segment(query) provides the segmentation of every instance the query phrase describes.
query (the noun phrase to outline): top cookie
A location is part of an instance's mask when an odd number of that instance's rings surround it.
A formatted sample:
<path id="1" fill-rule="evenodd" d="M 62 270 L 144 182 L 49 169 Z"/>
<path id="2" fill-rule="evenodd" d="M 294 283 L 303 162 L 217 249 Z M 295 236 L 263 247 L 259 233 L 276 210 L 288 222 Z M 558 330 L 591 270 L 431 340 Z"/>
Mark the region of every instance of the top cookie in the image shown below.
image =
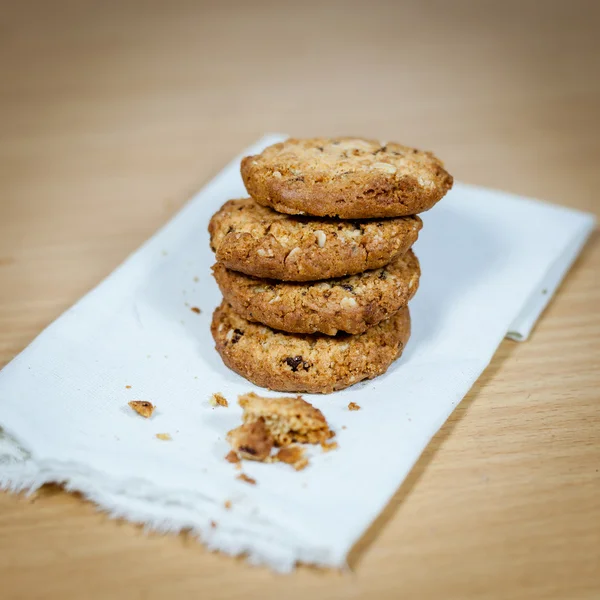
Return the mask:
<path id="1" fill-rule="evenodd" d="M 248 193 L 259 203 L 283 213 L 356 219 L 406 216 L 429 210 L 452 187 L 453 179 L 445 170 L 442 163 L 433 154 L 393 143 L 381 144 L 375 141 L 352 138 L 315 138 L 311 139 L 291 139 L 268 147 L 261 154 L 245 157 L 241 164 L 241 173 Z"/>
<path id="2" fill-rule="evenodd" d="M 216 259 L 227 268 L 257 277 L 268 278 L 286 281 L 309 281 L 340 277 L 382 267 L 407 251 L 417 239 L 423 221 L 417 216 L 365 221 L 341 221 L 332 219 L 288 216 L 262 206 L 249 198 L 227 201 L 212 218 L 209 225 L 212 249 L 216 252 Z"/>

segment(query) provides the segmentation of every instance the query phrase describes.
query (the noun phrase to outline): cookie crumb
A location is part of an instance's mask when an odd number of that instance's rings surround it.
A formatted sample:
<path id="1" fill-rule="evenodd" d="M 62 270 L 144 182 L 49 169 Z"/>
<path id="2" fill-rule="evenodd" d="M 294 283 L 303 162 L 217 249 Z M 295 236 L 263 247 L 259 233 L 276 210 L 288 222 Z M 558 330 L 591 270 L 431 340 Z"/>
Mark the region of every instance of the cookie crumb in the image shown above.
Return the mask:
<path id="1" fill-rule="evenodd" d="M 158 433 L 156 434 L 156 438 L 157 438 L 164 441 L 171 441 L 172 439 L 171 435 L 168 433 Z"/>
<path id="2" fill-rule="evenodd" d="M 230 452 L 225 456 L 225 460 L 226 460 L 231 463 L 239 463 L 240 459 L 236 452 L 234 450 L 230 450 Z"/>
<path id="3" fill-rule="evenodd" d="M 198 283 L 199 281 L 199 277 L 197 276 L 196 275 L 193 279 L 194 282 Z"/>
<path id="4" fill-rule="evenodd" d="M 350 402 L 348 405 L 348 410 L 352 411 L 356 411 L 361 409 L 361 407 L 357 404 L 354 402 Z"/>
<path id="5" fill-rule="evenodd" d="M 275 460 L 293 466 L 295 470 L 303 470 L 308 464 L 308 460 L 304 455 L 304 449 L 299 446 L 295 445 L 293 446 L 288 446 L 280 449 L 275 457 Z"/>
<path id="6" fill-rule="evenodd" d="M 199 314 L 201 313 L 201 309 L 195 306 L 194 306 L 190 308 L 191 311 L 197 314 Z"/>
<path id="7" fill-rule="evenodd" d="M 137 400 L 133 400 L 127 404 L 137 413 L 145 418 L 151 417 L 155 409 L 154 405 L 147 401 Z M 125 387 L 131 387 L 130 385 Z"/>
<path id="8" fill-rule="evenodd" d="M 226 500 L 224 503 L 224 507 L 226 510 L 230 510 L 232 506 L 232 504 L 230 500 Z"/>
<path id="9" fill-rule="evenodd" d="M 325 442 L 321 442 L 321 447 L 324 452 L 328 452 L 330 451 L 338 448 L 338 446 L 337 442 L 331 442 L 329 443 Z"/>
<path id="10" fill-rule="evenodd" d="M 309 463 L 308 459 L 304 458 L 293 465 L 293 466 L 296 471 L 300 471 L 307 467 Z"/>
<path id="11" fill-rule="evenodd" d="M 264 461 L 270 454 L 274 441 L 267 428 L 263 418 L 260 418 L 255 421 L 244 424 L 228 432 L 227 437 L 230 444 L 239 457 L 250 460 Z"/>
<path id="12" fill-rule="evenodd" d="M 256 485 L 256 480 L 250 477 L 243 473 L 242 473 L 235 478 L 237 479 L 246 482 L 252 485 Z"/>
<path id="13" fill-rule="evenodd" d="M 209 400 L 209 402 L 213 407 L 220 406 L 224 407 L 228 407 L 228 402 L 224 396 L 220 393 L 218 392 L 212 394 Z"/>
<path id="14" fill-rule="evenodd" d="M 130 385 L 126 385 L 125 387 L 126 389 L 130 389 L 133 387 Z"/>
<path id="15" fill-rule="evenodd" d="M 217 527 L 217 523 L 215 521 L 211 520 L 210 523 L 210 527 L 214 529 Z"/>
<path id="16" fill-rule="evenodd" d="M 348 427 L 344 425 L 340 428 L 343 430 L 346 430 L 347 428 Z"/>

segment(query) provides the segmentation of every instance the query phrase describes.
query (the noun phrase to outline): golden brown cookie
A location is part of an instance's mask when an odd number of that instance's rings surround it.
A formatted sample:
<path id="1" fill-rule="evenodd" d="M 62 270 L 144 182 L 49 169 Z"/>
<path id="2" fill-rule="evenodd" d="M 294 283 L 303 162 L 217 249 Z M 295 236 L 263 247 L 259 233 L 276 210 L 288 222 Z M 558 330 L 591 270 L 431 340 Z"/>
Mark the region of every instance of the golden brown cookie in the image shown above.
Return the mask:
<path id="1" fill-rule="evenodd" d="M 345 388 L 365 379 L 371 379 L 385 372 L 394 360 L 400 356 L 410 336 L 410 318 L 407 306 L 390 318 L 369 329 L 363 334 L 354 336 L 346 334 L 335 336 L 293 334 L 275 331 L 265 326 L 247 321 L 235 313 L 229 304 L 224 302 L 214 311 L 211 329 L 217 350 L 228 367 L 257 385 L 278 391 L 293 392 L 328 393 Z"/>
<path id="2" fill-rule="evenodd" d="M 453 178 L 445 170 L 441 161 L 432 154 L 390 142 L 385 144 L 374 141 L 353 138 L 291 139 L 268 147 L 261 154 L 245 157 L 241 164 L 241 174 L 248 193 L 259 203 L 284 213 L 357 219 L 406 216 L 426 211 L 442 198 L 452 186 Z"/>
<path id="3" fill-rule="evenodd" d="M 254 276 L 289 281 L 308 281 L 339 277 L 381 267 L 408 250 L 417 239 L 422 223 L 418 216 L 401 217 L 382 220 L 356 221 L 342 221 L 325 218 L 296 217 L 280 214 L 249 199 L 229 200 L 212 218 L 209 225 L 212 249 L 216 252 L 216 259 L 228 268 Z"/>
<path id="4" fill-rule="evenodd" d="M 410 249 L 406 255 L 398 257 L 385 267 L 355 275 L 325 281 L 304 283 L 286 282 L 255 278 L 227 269 L 219 263 L 213 266 L 213 273 L 226 302 L 230 303 L 234 310 L 245 319 L 262 323 L 272 328 L 295 333 L 322 333 L 334 336 L 340 331 L 356 334 L 363 333 L 370 327 L 388 318 L 406 305 L 417 291 L 420 274 L 419 261 Z"/>

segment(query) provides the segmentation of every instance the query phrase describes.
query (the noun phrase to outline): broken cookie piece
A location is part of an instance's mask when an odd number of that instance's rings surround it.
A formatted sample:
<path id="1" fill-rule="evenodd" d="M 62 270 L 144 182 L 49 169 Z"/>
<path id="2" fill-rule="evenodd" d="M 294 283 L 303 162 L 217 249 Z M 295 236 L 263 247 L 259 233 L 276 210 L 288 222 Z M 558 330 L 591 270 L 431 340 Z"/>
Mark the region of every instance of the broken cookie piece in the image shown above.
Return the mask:
<path id="1" fill-rule="evenodd" d="M 357 404 L 354 402 L 350 402 L 348 405 L 348 410 L 353 411 L 361 410 L 360 409 L 361 407 Z"/>
<path id="2" fill-rule="evenodd" d="M 155 409 L 154 405 L 147 401 L 138 400 L 134 400 L 127 403 L 135 412 L 139 414 L 145 418 L 151 417 Z"/>
<path id="3" fill-rule="evenodd" d="M 263 461 L 269 457 L 274 441 L 265 424 L 265 419 L 261 417 L 251 422 L 247 422 L 240 426 L 228 432 L 227 438 L 235 453 L 240 457 L 244 459 Z"/>
<path id="4" fill-rule="evenodd" d="M 239 403 L 243 410 L 243 419 L 245 424 L 251 424 L 262 420 L 273 440 L 274 445 L 278 447 L 285 447 L 295 442 L 315 444 L 324 442 L 335 435 L 330 429 L 322 412 L 300 397 L 269 398 L 261 397 L 254 393 L 250 392 L 239 397 Z"/>

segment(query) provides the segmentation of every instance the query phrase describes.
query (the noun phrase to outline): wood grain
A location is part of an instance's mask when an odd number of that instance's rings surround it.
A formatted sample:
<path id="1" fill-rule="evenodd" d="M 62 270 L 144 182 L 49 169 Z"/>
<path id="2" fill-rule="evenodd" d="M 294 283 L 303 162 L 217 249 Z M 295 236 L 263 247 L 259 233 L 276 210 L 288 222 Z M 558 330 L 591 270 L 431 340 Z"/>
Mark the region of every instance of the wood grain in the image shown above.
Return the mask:
<path id="1" fill-rule="evenodd" d="M 25 1 L 1 3 L 0 24 L 0 365 L 6 363 L 52 320 L 113 269 L 242 148 L 268 130 L 300 135 L 363 134 L 436 150 L 456 178 L 599 212 L 600 68 L 599 10 L 597 2 L 443 2 L 266 2 Z M 600 236 L 595 234 L 527 344 L 503 343 L 487 371 L 437 435 L 389 506 L 352 552 L 353 573 L 344 575 L 303 568 L 288 578 L 207 551 L 192 538 L 149 535 L 131 524 L 110 521 L 81 499 L 51 488 L 32 500 L 0 493 L 0 597 L 5 598 L 358 598 L 489 599 L 600 598 Z"/>

